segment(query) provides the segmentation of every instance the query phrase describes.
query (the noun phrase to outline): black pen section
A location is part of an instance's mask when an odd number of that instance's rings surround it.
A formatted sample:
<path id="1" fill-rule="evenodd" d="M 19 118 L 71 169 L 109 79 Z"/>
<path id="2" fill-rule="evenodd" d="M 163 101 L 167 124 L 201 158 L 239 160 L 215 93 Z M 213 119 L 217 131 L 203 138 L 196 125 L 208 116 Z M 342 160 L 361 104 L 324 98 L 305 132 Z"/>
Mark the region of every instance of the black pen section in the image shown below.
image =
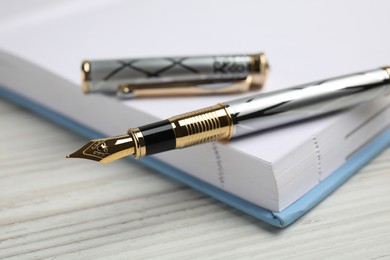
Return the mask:
<path id="1" fill-rule="evenodd" d="M 142 133 L 144 139 L 146 150 L 146 155 L 149 155 L 171 150 L 176 149 L 176 141 L 175 134 L 170 121 L 168 120 L 165 120 L 146 125 L 139 128 Z"/>

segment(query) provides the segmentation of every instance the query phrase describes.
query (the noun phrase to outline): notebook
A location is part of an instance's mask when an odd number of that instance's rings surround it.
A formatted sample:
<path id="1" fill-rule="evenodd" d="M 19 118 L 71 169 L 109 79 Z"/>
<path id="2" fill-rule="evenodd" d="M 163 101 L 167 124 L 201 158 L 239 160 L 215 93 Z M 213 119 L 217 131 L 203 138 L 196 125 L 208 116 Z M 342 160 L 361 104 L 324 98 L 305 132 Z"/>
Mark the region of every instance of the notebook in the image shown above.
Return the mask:
<path id="1" fill-rule="evenodd" d="M 248 213 L 277 226 L 285 226 L 311 208 L 386 146 L 389 135 L 387 129 L 390 122 L 389 99 L 381 99 L 342 112 L 237 139 L 226 144 L 213 143 L 157 155 L 139 161 Z M 125 25 L 131 25 L 137 14 L 132 17 L 122 16 L 134 7 L 131 3 L 102 1 L 91 9 L 88 1 L 83 1 L 77 6 L 72 3 L 47 4 L 26 15 L 22 13 L 9 14 L 4 27 L 0 27 L 1 38 L 0 43 L 0 82 L 2 95 L 90 138 L 120 134 L 128 128 L 145 124 L 180 113 L 251 94 L 235 96 L 220 96 L 149 99 L 121 101 L 109 96 L 97 95 L 84 96 L 80 90 L 79 69 L 81 60 L 85 58 L 95 59 L 100 58 L 130 57 L 135 54 L 127 48 L 135 37 L 117 31 Z M 283 87 L 272 82 L 272 77 L 264 91 L 270 91 Z M 324 74 L 323 77 L 356 71 L 353 66 L 349 72 L 344 66 L 340 73 L 331 75 Z M 318 75 L 308 68 L 310 72 L 307 81 L 321 78 L 310 78 Z M 381 57 L 372 62 L 379 66 L 383 65 Z M 374 51 L 383 54 L 384 47 L 378 46 Z M 359 69 L 370 69 L 375 67 L 364 66 Z M 269 3 L 264 6 L 272 9 L 273 5 Z M 116 47 L 107 48 L 108 43 Z M 101 31 L 108 33 L 102 37 Z M 270 55 L 271 70 L 273 62 Z M 118 16 L 122 25 L 118 25 Z"/>

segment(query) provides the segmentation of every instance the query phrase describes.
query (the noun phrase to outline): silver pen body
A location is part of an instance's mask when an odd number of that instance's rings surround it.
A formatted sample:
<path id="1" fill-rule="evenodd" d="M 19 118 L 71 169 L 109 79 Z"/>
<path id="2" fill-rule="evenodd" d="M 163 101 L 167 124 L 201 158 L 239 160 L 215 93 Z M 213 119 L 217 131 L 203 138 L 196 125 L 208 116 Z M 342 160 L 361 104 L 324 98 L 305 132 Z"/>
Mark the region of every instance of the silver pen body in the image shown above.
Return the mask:
<path id="1" fill-rule="evenodd" d="M 233 121 L 233 129 L 232 137 L 240 136 L 285 124 L 301 120 L 339 110 L 377 98 L 387 96 L 390 92 L 390 68 L 383 68 L 334 78 L 302 85 L 278 91 L 256 95 L 241 99 L 225 102 L 224 104 Z"/>
<path id="2" fill-rule="evenodd" d="M 103 162 L 109 162 L 128 155 L 133 155 L 137 158 L 167 151 L 220 140 L 225 140 L 293 122 L 317 116 L 346 108 L 388 95 L 390 91 L 390 67 L 379 69 L 334 78 L 258 95 L 219 104 L 179 115 L 147 125 L 129 129 L 127 134 L 110 138 L 93 140 L 68 157 L 86 158 Z"/>

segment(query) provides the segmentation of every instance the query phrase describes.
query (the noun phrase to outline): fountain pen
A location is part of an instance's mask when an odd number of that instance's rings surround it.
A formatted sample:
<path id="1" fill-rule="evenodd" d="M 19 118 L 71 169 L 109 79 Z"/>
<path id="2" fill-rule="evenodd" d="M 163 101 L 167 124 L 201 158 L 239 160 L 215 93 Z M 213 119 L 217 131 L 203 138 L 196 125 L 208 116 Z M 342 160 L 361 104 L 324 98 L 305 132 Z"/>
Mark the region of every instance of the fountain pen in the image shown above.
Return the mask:
<path id="1" fill-rule="evenodd" d="M 107 163 L 132 154 L 136 158 L 167 151 L 215 141 L 225 140 L 293 122 L 344 109 L 377 98 L 387 96 L 390 92 L 390 66 L 377 69 L 338 77 L 298 86 L 239 99 L 183 114 L 171 117 L 171 118 L 136 128 L 130 128 L 126 134 L 118 136 L 93 140 L 75 152 L 69 155 L 68 158 L 82 158 Z"/>

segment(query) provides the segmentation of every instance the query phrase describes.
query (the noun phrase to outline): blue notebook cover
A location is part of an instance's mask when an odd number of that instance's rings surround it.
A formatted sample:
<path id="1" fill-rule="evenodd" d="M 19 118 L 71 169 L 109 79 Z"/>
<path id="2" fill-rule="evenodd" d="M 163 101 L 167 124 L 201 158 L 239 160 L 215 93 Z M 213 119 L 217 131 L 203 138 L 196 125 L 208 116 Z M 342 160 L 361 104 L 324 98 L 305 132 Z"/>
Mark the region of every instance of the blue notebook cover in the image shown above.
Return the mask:
<path id="1" fill-rule="evenodd" d="M 375 138 L 358 152 L 351 157 L 346 163 L 314 188 L 290 206 L 281 212 L 273 212 L 248 202 L 220 189 L 202 181 L 160 161 L 151 157 L 144 158 L 138 161 L 174 179 L 208 195 L 216 199 L 240 210 L 271 225 L 282 228 L 287 226 L 303 215 L 328 196 L 349 178 L 390 144 L 390 129 L 387 129 Z M 103 137 L 103 135 L 76 122 L 71 119 L 46 108 L 4 88 L 0 87 L 0 96 L 51 120 L 89 139 L 99 138 Z"/>

